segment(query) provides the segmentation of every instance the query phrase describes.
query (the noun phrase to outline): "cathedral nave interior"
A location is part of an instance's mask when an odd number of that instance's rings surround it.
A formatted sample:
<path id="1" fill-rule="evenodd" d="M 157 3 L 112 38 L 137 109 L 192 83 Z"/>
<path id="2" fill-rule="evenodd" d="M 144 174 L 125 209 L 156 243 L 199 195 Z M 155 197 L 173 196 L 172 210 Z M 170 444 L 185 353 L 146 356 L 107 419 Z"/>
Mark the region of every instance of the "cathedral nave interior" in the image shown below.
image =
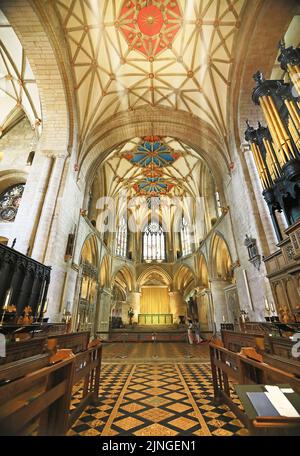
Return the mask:
<path id="1" fill-rule="evenodd" d="M 27 436 L 195 436 L 300 435 L 300 67 L 300 9 L 297 0 L 1 0 L 0 9 L 0 435 Z"/>

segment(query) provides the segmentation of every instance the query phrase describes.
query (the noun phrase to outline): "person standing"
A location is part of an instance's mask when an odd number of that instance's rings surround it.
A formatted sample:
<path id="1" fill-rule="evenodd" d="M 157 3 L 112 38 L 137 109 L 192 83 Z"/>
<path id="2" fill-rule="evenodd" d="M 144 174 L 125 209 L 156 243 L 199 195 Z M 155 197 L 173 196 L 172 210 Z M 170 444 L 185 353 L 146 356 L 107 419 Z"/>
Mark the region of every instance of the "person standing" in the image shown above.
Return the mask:
<path id="1" fill-rule="evenodd" d="M 188 338 L 189 344 L 193 344 L 194 340 L 193 335 L 193 324 L 191 319 L 188 319 Z"/>
<path id="2" fill-rule="evenodd" d="M 196 319 L 194 323 L 194 327 L 195 337 L 196 344 L 201 344 L 199 343 L 203 342 L 203 340 L 200 335 L 200 332 L 199 321 Z"/>

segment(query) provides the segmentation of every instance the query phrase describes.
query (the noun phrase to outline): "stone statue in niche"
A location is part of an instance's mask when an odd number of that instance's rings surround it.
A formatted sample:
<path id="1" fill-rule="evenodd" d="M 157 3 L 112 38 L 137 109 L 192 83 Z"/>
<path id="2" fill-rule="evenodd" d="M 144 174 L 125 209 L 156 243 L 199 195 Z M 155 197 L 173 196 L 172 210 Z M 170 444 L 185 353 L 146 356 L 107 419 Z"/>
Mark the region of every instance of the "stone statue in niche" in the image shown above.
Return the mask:
<path id="1" fill-rule="evenodd" d="M 249 261 L 253 264 L 255 268 L 259 270 L 260 269 L 261 261 L 261 256 L 258 251 L 256 239 L 249 237 L 246 233 L 244 244 L 247 248 L 248 249 Z"/>

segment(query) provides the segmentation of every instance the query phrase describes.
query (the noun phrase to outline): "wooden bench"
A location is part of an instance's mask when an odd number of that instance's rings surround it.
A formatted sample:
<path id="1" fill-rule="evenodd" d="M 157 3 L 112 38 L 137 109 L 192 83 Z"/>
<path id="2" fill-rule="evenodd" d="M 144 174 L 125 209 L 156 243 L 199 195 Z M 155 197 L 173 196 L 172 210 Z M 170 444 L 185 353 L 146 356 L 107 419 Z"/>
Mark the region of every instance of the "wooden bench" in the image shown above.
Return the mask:
<path id="1" fill-rule="evenodd" d="M 292 347 L 296 343 L 289 339 L 290 338 L 283 337 L 269 336 L 265 336 L 265 351 L 270 354 L 275 355 L 289 359 L 293 358 L 292 357 Z"/>
<path id="2" fill-rule="evenodd" d="M 11 363 L 19 360 L 44 353 L 46 348 L 46 338 L 39 338 L 35 339 L 24 340 L 17 342 L 7 342 L 6 347 L 6 358 L 0 358 L 0 366 L 7 363 Z"/>
<path id="3" fill-rule="evenodd" d="M 72 410 L 70 407 L 72 397 L 70 397 L 69 410 L 70 410 L 68 420 L 68 427 L 69 429 L 81 414 L 86 406 L 91 403 L 97 404 L 99 392 L 102 352 L 102 344 L 97 347 L 88 349 L 87 351 L 77 354 L 74 359 L 75 366 L 72 381 L 72 388 L 81 383 L 82 383 L 80 403 Z"/>
<path id="4" fill-rule="evenodd" d="M 90 332 L 86 331 L 87 332 L 81 332 L 71 333 L 56 335 L 48 337 L 49 340 L 54 339 L 58 340 L 57 341 L 57 346 L 60 348 L 66 348 L 70 349 L 75 353 L 83 352 L 83 351 L 87 350 L 89 342 L 90 336 Z"/>
<path id="5" fill-rule="evenodd" d="M 66 413 L 71 392 L 74 364 L 72 359 L 61 362 L 55 365 L 42 368 L 31 372 L 23 377 L 10 382 L 0 387 L 0 435 L 63 435 L 67 428 L 68 415 Z M 9 371 L 5 372 L 10 376 Z"/>
<path id="6" fill-rule="evenodd" d="M 259 362 L 244 355 L 235 353 L 212 342 L 209 346 L 214 393 L 214 398 L 217 403 L 223 402 L 227 404 L 244 425 L 249 428 L 252 433 L 260 432 L 254 428 L 252 423 L 244 412 L 232 399 L 232 390 L 229 383 L 241 385 L 267 385 L 288 384 L 300 395 L 300 379 L 294 375 L 267 364 L 263 362 Z M 296 428 L 300 431 L 300 425 L 298 421 Z M 290 421 L 289 426 L 293 427 L 293 423 Z"/>
<path id="7" fill-rule="evenodd" d="M 251 332 L 247 333 L 236 331 L 222 330 L 221 333 L 223 343 L 225 348 L 234 352 L 240 352 L 242 347 L 251 347 L 256 348 L 259 346 L 264 346 L 264 334 L 262 333 Z"/>
<path id="8" fill-rule="evenodd" d="M 49 365 L 50 358 L 48 354 L 34 356 L 12 363 L 8 363 L 0 367 L 0 435 L 64 435 L 80 415 L 88 404 L 97 402 L 99 394 L 99 387 L 101 368 L 102 345 L 100 344 L 75 355 L 54 365 Z M 75 387 L 82 382 L 81 396 L 77 401 L 76 407 L 72 408 L 72 395 Z"/>
<path id="9" fill-rule="evenodd" d="M 28 340 L 21 340 L 17 342 L 12 342 L 8 341 L 6 347 L 6 358 L 0 358 L 0 365 L 13 362 L 22 359 L 41 354 L 46 352 L 47 341 L 55 339 L 59 348 L 71 349 L 75 354 L 87 350 L 90 337 L 90 332 L 79 332 L 77 333 L 59 334 L 55 335 L 32 338 Z"/>

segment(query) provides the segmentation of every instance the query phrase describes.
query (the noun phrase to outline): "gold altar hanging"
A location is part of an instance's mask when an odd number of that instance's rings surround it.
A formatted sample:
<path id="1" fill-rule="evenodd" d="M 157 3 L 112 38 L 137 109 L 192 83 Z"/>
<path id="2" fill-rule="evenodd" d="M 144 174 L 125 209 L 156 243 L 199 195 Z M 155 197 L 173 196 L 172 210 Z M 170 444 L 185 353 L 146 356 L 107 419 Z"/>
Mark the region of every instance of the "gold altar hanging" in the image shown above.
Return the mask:
<path id="1" fill-rule="evenodd" d="M 142 287 L 141 302 L 141 314 L 170 314 L 169 303 L 169 295 L 167 287 L 157 287 L 150 286 L 146 287 Z"/>

